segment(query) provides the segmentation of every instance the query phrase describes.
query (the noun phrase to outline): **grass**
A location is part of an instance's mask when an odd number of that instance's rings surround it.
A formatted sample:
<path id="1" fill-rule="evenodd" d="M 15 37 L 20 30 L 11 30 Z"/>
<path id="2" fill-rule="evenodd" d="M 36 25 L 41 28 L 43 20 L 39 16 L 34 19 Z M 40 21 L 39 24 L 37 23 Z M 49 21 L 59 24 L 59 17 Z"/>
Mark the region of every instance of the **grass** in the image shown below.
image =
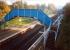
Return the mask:
<path id="1" fill-rule="evenodd" d="M 9 21 L 8 21 L 0 26 L 2 30 L 3 29 L 7 27 L 11 27 L 14 26 L 18 27 L 16 26 L 24 26 L 29 24 L 33 22 L 33 19 L 29 18 L 21 17 L 17 17 L 13 19 Z"/>

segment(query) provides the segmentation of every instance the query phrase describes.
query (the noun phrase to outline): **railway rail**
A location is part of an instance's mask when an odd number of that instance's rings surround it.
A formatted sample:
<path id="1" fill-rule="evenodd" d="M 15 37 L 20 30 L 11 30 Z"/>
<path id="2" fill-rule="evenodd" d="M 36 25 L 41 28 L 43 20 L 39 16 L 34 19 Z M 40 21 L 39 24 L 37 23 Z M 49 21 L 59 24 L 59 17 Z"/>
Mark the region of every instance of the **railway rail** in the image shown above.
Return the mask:
<path id="1" fill-rule="evenodd" d="M 38 39 L 39 38 L 41 34 L 40 35 L 39 30 L 40 30 L 44 27 L 41 25 L 37 25 L 33 28 L 35 29 L 30 29 L 30 28 L 24 33 L 23 31 L 21 34 L 21 32 L 18 34 L 0 43 L 0 50 L 23 50 L 23 49 L 27 50 L 30 46 L 31 45 L 37 40 L 35 39 Z M 8 33 L 10 33 L 9 31 Z"/>

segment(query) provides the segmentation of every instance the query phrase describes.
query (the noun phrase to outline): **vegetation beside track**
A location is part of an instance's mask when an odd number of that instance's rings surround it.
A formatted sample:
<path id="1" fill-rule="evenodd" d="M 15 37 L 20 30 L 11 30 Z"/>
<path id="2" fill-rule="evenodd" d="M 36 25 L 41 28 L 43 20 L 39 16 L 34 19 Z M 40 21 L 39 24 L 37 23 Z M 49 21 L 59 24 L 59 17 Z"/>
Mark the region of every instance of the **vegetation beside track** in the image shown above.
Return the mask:
<path id="1" fill-rule="evenodd" d="M 32 23 L 34 20 L 31 18 L 21 17 L 17 17 L 1 25 L 1 29 L 9 28 L 10 27 L 14 27 L 25 26 Z"/>

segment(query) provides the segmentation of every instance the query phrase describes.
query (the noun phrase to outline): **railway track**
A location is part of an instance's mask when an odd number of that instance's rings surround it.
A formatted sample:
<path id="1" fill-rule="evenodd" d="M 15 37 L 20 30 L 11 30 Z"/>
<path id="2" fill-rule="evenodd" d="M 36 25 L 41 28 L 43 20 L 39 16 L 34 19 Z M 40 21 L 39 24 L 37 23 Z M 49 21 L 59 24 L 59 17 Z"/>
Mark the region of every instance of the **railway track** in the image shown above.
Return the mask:
<path id="1" fill-rule="evenodd" d="M 30 29 L 30 28 L 24 33 L 25 32 L 20 32 L 20 33 L 4 41 L 0 43 L 0 50 L 27 50 L 36 40 L 41 34 L 37 32 L 39 32 L 39 30 L 40 30 L 44 27 L 40 25 L 37 25 L 33 28 L 35 29 Z"/>
<path id="2" fill-rule="evenodd" d="M 8 30 L 4 30 L 0 31 L 0 41 L 6 37 L 18 32 L 18 30 L 14 30 L 6 29 Z"/>

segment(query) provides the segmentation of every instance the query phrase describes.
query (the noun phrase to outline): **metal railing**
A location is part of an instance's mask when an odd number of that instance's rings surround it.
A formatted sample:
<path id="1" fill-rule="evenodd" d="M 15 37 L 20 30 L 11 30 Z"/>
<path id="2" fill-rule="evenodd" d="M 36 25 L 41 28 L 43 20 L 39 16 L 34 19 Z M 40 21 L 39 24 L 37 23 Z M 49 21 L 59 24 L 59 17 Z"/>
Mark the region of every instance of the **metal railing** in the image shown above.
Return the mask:
<path id="1" fill-rule="evenodd" d="M 48 29 L 44 29 L 44 31 L 42 35 L 34 42 L 35 43 L 31 45 L 28 50 L 45 50 L 46 40 L 47 42 L 48 35 L 51 29 L 50 30 L 51 26 L 51 24 Z M 62 18 L 63 20 L 63 15 L 61 15 L 59 16 L 58 17 L 55 21 L 55 23 L 54 21 L 52 25 L 56 25 L 57 26 L 57 30 L 55 34 L 55 42 L 58 34 L 58 32 L 61 22 Z M 38 45 L 41 43 L 42 45 Z M 43 42 L 41 42 L 41 41 L 42 41 Z M 38 46 L 38 47 L 37 48 L 37 46 Z"/>
<path id="2" fill-rule="evenodd" d="M 45 50 L 46 43 L 48 36 L 49 30 L 50 32 L 51 24 L 48 28 L 48 29 L 45 28 L 43 33 L 42 31 L 42 35 L 30 46 L 28 50 Z M 43 45 L 40 45 L 41 44 Z M 38 46 L 38 47 L 37 48 L 37 46 Z"/>

